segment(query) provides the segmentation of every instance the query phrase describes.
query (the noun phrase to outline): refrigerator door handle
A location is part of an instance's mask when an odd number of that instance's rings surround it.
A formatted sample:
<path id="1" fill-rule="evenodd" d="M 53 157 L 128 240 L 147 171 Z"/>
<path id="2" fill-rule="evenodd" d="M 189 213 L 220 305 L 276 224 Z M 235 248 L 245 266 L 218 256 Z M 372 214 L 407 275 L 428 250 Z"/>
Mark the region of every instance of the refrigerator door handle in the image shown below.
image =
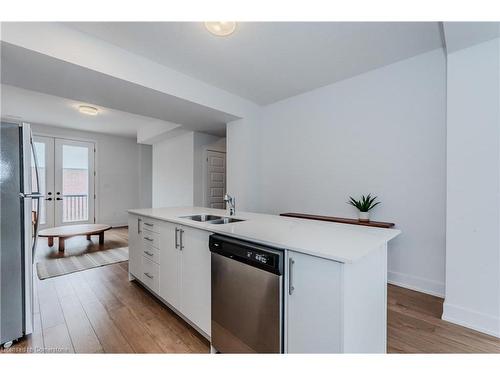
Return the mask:
<path id="1" fill-rule="evenodd" d="M 34 263 L 34 257 L 37 244 L 38 235 L 39 223 L 40 203 L 40 198 L 42 197 L 35 197 L 32 199 L 36 199 L 37 203 L 37 207 L 35 215 L 34 228 L 34 236 L 32 246 L 32 260 Z"/>
<path id="2" fill-rule="evenodd" d="M 46 197 L 42 194 L 35 192 L 33 193 L 28 194 L 26 193 L 21 193 L 19 194 L 21 198 L 31 198 L 35 199 L 42 198 Z"/>
<path id="3" fill-rule="evenodd" d="M 31 152 L 33 156 L 34 164 L 34 169 L 36 180 L 36 191 L 32 191 L 30 195 L 31 199 L 36 199 L 37 205 L 36 212 L 34 216 L 34 230 L 32 248 L 32 260 L 34 263 L 34 256 L 37 243 L 38 235 L 39 220 L 40 208 L 40 199 L 45 197 L 39 192 L 40 190 L 39 169 L 39 165 L 35 147 L 33 141 L 33 137 L 30 128 L 29 141 L 30 139 Z"/>
<path id="4" fill-rule="evenodd" d="M 33 137 L 30 129 L 30 140 L 31 152 L 33 156 L 34 164 L 34 169 L 36 180 L 36 192 L 31 191 L 34 194 L 39 194 L 40 189 L 39 170 L 39 165 L 37 156 L 35 148 L 33 141 Z"/>

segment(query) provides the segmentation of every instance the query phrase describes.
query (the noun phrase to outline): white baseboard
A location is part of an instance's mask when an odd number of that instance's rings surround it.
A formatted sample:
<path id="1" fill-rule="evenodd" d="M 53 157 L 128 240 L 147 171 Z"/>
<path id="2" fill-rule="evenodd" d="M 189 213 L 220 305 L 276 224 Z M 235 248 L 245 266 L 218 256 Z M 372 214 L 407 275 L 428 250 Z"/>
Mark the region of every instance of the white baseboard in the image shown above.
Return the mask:
<path id="1" fill-rule="evenodd" d="M 444 298 L 445 294 L 445 284 L 432 280 L 422 278 L 406 274 L 390 271 L 388 271 L 388 283 L 409 289 L 439 297 Z"/>
<path id="2" fill-rule="evenodd" d="M 121 228 L 128 227 L 128 224 L 113 224 L 112 226 L 111 224 L 112 228 Z"/>
<path id="3" fill-rule="evenodd" d="M 113 228 L 127 227 L 128 225 L 128 223 L 114 222 L 98 222 L 98 224 L 104 224 L 109 225 Z"/>
<path id="4" fill-rule="evenodd" d="M 445 301 L 442 319 L 449 322 L 456 324 L 487 334 L 500 338 L 500 318 L 450 304 Z M 388 271 L 388 283 L 392 284 L 420 292 L 444 298 L 445 292 L 445 284 L 438 282 L 392 271 Z"/>
<path id="5" fill-rule="evenodd" d="M 450 304 L 445 301 L 442 319 L 446 321 L 488 334 L 496 337 L 500 337 L 500 318 L 464 308 Z"/>

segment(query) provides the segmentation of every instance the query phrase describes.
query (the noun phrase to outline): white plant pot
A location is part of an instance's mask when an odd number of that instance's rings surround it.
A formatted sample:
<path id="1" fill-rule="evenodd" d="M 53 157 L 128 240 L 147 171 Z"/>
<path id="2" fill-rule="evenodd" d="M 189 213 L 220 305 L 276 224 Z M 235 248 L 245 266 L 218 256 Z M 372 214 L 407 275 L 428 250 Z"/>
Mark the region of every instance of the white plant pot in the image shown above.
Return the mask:
<path id="1" fill-rule="evenodd" d="M 368 222 L 370 219 L 370 213 L 368 212 L 361 212 L 360 210 L 359 215 L 359 221 L 361 221 Z"/>

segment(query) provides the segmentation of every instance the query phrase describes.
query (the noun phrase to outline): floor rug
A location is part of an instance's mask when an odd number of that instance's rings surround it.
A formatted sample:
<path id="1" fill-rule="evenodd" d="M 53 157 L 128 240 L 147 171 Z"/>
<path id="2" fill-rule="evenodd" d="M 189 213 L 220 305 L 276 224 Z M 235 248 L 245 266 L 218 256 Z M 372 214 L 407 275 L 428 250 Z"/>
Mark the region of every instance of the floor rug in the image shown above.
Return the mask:
<path id="1" fill-rule="evenodd" d="M 38 262 L 36 265 L 38 276 L 40 280 L 72 273 L 103 266 L 128 260 L 128 247 L 121 247 L 123 248 L 118 248 L 93 252 L 80 255 L 54 259 Z"/>

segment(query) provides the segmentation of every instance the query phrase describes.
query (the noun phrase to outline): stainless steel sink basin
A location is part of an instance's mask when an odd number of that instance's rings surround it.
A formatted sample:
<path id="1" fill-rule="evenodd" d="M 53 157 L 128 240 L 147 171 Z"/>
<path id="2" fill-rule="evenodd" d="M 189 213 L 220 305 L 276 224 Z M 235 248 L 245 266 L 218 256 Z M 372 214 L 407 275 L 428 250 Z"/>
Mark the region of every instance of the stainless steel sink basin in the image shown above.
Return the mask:
<path id="1" fill-rule="evenodd" d="M 222 217 L 220 216 L 205 214 L 199 214 L 201 215 L 186 216 L 181 218 L 189 219 L 194 221 L 205 222 L 217 220 L 222 219 Z"/>
<path id="2" fill-rule="evenodd" d="M 200 215 L 185 216 L 180 218 L 189 219 L 195 221 L 201 222 L 205 222 L 209 224 L 226 224 L 240 222 L 245 220 L 239 219 L 237 219 L 229 217 L 224 217 L 215 215 L 205 214 L 198 214 Z"/>
<path id="3" fill-rule="evenodd" d="M 226 217 L 222 217 L 221 219 L 213 220 L 208 223 L 213 224 L 226 224 L 240 222 L 245 220 Z"/>

